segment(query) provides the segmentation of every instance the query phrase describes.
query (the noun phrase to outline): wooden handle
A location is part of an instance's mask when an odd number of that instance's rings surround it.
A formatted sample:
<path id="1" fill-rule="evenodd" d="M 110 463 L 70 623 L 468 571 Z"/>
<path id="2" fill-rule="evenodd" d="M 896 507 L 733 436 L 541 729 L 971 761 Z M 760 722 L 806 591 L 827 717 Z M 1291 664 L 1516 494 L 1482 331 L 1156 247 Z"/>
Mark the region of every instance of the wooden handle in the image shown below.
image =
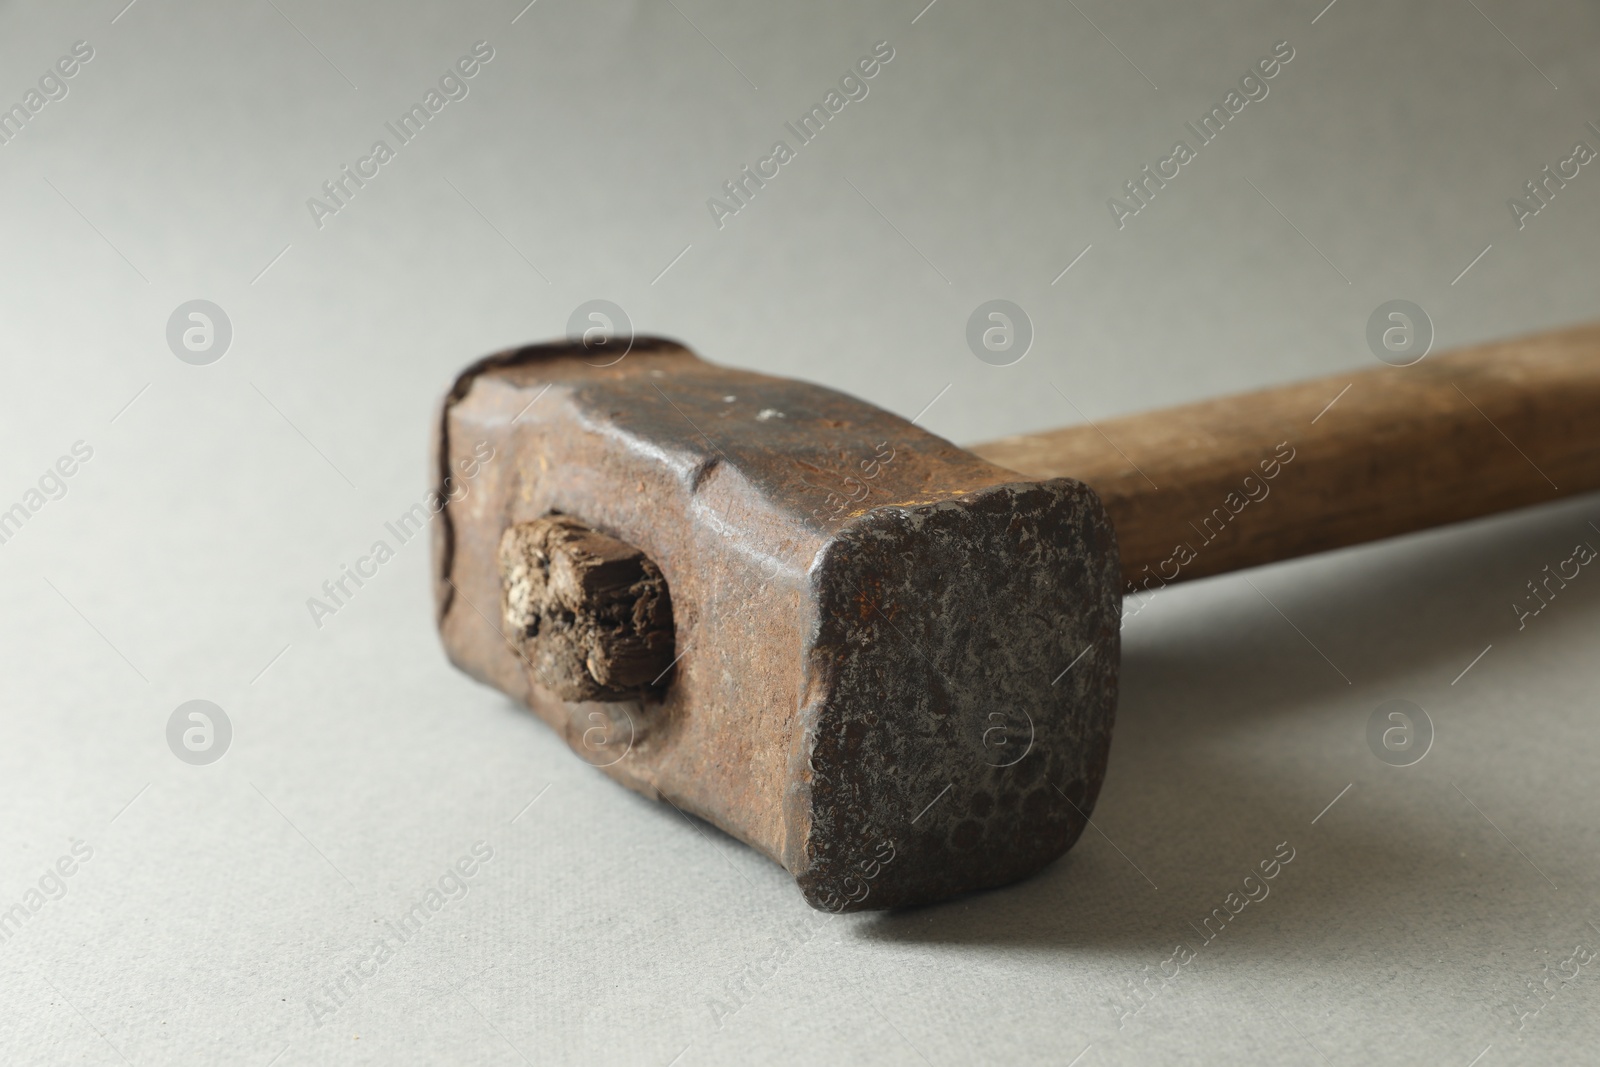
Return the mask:
<path id="1" fill-rule="evenodd" d="M 1385 366 L 1093 424 L 1000 439 L 971 449 L 979 456 L 1034 478 L 1069 476 L 1085 481 L 1101 496 L 1116 526 L 1126 584 L 1130 592 L 1436 526 L 1600 488 L 1600 323 L 1434 355 L 1406 368 Z"/>

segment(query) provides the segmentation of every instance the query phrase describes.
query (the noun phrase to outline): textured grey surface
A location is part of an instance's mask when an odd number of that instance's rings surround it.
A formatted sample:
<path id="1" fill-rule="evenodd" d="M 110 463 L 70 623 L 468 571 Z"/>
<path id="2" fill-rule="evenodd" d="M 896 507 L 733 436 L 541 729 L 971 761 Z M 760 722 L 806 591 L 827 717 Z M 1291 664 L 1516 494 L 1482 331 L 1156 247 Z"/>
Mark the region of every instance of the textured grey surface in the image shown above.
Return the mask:
<path id="1" fill-rule="evenodd" d="M 1170 591 L 1126 624 L 1122 708 L 1096 827 L 1065 860 L 1025 885 L 921 912 L 828 920 L 811 912 L 776 865 L 601 778 L 536 721 L 447 667 L 431 625 L 426 542 L 384 528 L 424 496 L 428 414 L 459 366 L 504 345 L 559 335 L 584 300 L 615 300 L 641 331 L 680 336 L 711 360 L 821 380 L 908 416 L 938 433 L 973 440 L 1370 364 L 1365 320 L 1390 298 L 1422 304 L 1446 345 L 1593 317 L 1600 176 L 1587 166 L 1519 231 L 1505 201 L 1600 125 L 1593 6 L 1463 0 L 1021 6 L 634 4 L 226 5 L 113 3 L 0 6 L 0 105 L 18 101 L 80 39 L 95 55 L 0 153 L 0 508 L 19 502 L 78 440 L 93 453 L 1 548 L 0 904 L 42 902 L 1 946 L 0 1060 L 18 1063 L 838 1063 L 1479 1063 L 1579 1062 L 1600 1034 L 1600 972 L 1556 977 L 1575 947 L 1600 948 L 1596 709 L 1600 580 L 1586 569 L 1520 631 L 1512 604 L 1600 524 L 1594 498 Z M 1283 39 L 1296 58 L 1121 231 L 1105 204 Z M 895 49 L 869 86 L 719 231 L 705 204 L 881 40 Z M 495 50 L 468 87 L 319 230 L 305 205 L 481 39 Z M 1367 718 L 1392 697 L 1427 708 L 1437 736 L 1421 763 L 1396 769 L 1367 750 Z M 967 351 L 967 316 L 992 297 L 1019 303 L 1035 326 L 1028 357 L 996 368 Z M 225 308 L 234 334 L 224 359 L 192 367 L 167 350 L 168 315 L 197 297 Z M 172 710 L 199 697 L 227 710 L 232 747 L 208 767 L 177 760 L 165 740 Z M 1283 841 L 1295 856 L 1209 944 L 1195 928 Z M 382 538 L 393 554 L 318 628 L 305 603 Z M 306 1001 L 357 965 L 371 977 L 319 1028 Z M 94 849 L 55 900 L 28 897 L 76 838 Z M 1195 957 L 1134 1016 L 1135 993 L 1183 941 Z M 423 930 L 380 953 L 374 940 L 421 900 Z"/>

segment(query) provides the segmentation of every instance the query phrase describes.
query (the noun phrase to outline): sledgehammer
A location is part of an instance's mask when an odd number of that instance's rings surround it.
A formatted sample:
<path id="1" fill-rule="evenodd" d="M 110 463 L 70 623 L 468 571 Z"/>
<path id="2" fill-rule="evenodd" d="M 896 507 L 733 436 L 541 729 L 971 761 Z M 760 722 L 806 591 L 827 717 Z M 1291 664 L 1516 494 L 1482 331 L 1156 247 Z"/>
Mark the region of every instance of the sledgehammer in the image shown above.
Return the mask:
<path id="1" fill-rule="evenodd" d="M 584 758 L 624 785 L 709 821 L 785 867 L 813 907 L 841 911 L 927 903 L 1024 879 L 1060 856 L 1082 833 L 1105 775 L 1116 702 L 1123 597 L 1159 586 L 1533 504 L 1600 486 L 1600 326 L 1586 326 L 1355 373 L 962 449 L 874 406 L 821 386 L 709 364 L 674 342 L 639 338 L 621 360 L 566 343 L 505 350 L 468 366 L 444 398 L 436 425 L 432 477 L 445 503 L 433 537 L 437 622 L 451 661 L 527 705 Z"/>

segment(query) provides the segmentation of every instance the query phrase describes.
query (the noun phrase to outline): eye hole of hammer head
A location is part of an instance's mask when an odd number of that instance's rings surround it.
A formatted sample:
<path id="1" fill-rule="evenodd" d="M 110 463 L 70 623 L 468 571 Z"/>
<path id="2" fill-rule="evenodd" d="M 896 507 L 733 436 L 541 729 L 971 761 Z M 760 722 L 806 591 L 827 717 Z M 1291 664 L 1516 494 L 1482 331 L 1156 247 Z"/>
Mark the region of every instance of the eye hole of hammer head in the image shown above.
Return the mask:
<path id="1" fill-rule="evenodd" d="M 503 619 L 508 633 L 533 681 L 564 701 L 625 701 L 660 695 L 670 683 L 669 673 L 675 661 L 673 612 L 667 583 L 655 563 L 637 548 L 593 529 L 567 515 L 552 515 L 506 528 L 499 545 Z"/>

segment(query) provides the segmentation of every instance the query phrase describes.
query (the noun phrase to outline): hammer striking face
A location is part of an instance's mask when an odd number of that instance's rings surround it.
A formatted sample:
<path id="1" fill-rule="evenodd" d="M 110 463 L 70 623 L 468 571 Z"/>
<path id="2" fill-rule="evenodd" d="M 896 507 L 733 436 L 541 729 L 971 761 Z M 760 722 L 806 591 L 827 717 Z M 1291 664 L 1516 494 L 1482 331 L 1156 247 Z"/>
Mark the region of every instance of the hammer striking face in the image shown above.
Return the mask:
<path id="1" fill-rule="evenodd" d="M 434 531 L 438 627 L 454 664 L 525 703 L 587 760 L 627 786 L 706 819 L 785 866 L 814 907 L 843 911 L 923 903 L 1019 880 L 1059 857 L 1080 835 L 1104 777 L 1115 705 L 1121 572 L 1111 523 L 1094 492 L 1071 478 L 1028 481 L 886 412 L 823 387 L 710 365 L 674 343 L 642 340 L 612 366 L 576 345 L 529 347 L 495 355 L 466 369 L 446 398 L 436 431 L 435 478 L 451 501 Z M 469 485 L 450 476 L 488 451 L 494 452 Z"/>

